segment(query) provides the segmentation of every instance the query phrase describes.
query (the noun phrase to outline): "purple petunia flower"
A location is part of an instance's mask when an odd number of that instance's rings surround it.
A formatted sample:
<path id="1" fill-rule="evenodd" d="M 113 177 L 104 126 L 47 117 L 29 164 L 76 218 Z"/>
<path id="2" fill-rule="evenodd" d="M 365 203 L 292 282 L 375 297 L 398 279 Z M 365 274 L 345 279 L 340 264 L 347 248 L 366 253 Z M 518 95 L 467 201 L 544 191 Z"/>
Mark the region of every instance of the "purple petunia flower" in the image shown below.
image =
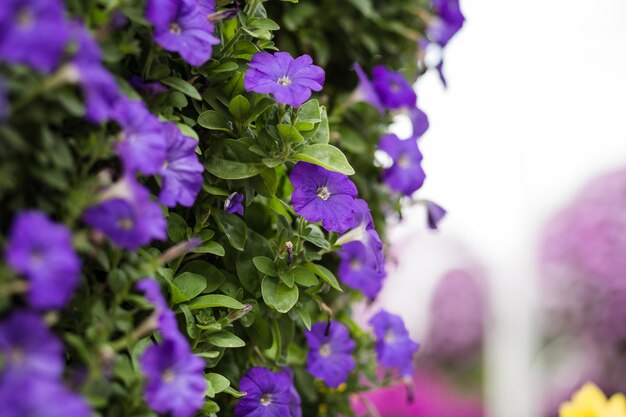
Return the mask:
<path id="1" fill-rule="evenodd" d="M 417 139 L 421 137 L 429 128 L 429 120 L 427 115 L 419 107 L 415 107 L 409 110 L 409 117 L 411 121 L 412 129 L 411 139 Z"/>
<path id="2" fill-rule="evenodd" d="M 359 91 L 361 99 L 375 107 L 381 114 L 385 112 L 385 107 L 382 102 L 376 89 L 362 68 L 358 63 L 355 63 L 353 67 L 359 79 L 358 91 Z"/>
<path id="3" fill-rule="evenodd" d="M 150 97 L 153 97 L 158 95 L 169 91 L 169 89 L 159 82 L 149 82 L 145 81 L 138 75 L 133 75 L 129 80 L 130 84 L 137 90 L 144 93 Z"/>
<path id="4" fill-rule="evenodd" d="M 16 64 L 23 64 L 46 73 L 53 71 L 59 63 L 70 35 L 70 30 L 64 16 L 65 12 L 63 2 L 59 0 L 4 0 L 0 9 L 0 61 Z"/>
<path id="5" fill-rule="evenodd" d="M 445 47 L 450 40 L 463 26 L 465 19 L 460 9 L 459 0 L 433 0 L 433 6 L 439 17 L 434 19 L 431 22 L 428 29 L 428 34 L 431 39 L 442 47 Z"/>
<path id="6" fill-rule="evenodd" d="M 164 338 L 171 339 L 185 338 L 180 333 L 174 312 L 170 310 L 168 304 L 163 296 L 158 282 L 151 278 L 145 278 L 137 282 L 136 287 L 144 293 L 147 300 L 151 302 L 154 305 L 158 323 L 157 325 L 160 332 L 163 334 Z"/>
<path id="7" fill-rule="evenodd" d="M 87 209 L 84 213 L 83 219 L 87 224 L 103 233 L 117 245 L 127 249 L 132 250 L 148 243 L 154 239 L 164 240 L 166 236 L 166 222 L 160 207 L 150 199 L 150 193 L 135 181 L 133 176 L 127 175 L 104 192 L 100 203 Z"/>
<path id="8" fill-rule="evenodd" d="M 382 137 L 380 142 L 379 149 L 387 153 L 393 160 L 393 165 L 383 171 L 383 180 L 392 190 L 397 191 L 409 196 L 423 185 L 425 178 L 425 174 L 421 167 L 422 155 L 418 148 L 417 143 L 414 139 L 401 140 L 394 134 L 389 134 Z"/>
<path id="9" fill-rule="evenodd" d="M 86 400 L 65 388 L 61 382 L 33 376 L 25 378 L 0 378 L 0 415 L 4 417 L 22 417 L 26 416 L 49 417 L 91 417 L 92 413 Z"/>
<path id="10" fill-rule="evenodd" d="M 188 344 L 180 339 L 172 339 L 166 338 L 162 344 L 149 346 L 142 355 L 140 359 L 141 369 L 148 380 L 144 390 L 144 398 L 151 409 L 158 413 L 169 413 L 174 417 L 189 417 L 195 414 L 204 404 L 205 391 L 207 386 L 203 371 L 205 364 L 204 360 L 191 352 Z"/>
<path id="11" fill-rule="evenodd" d="M 214 36 L 214 26 L 208 20 L 206 10 L 207 0 L 149 0 L 146 9 L 146 17 L 154 25 L 154 40 L 165 49 L 172 52 L 178 52 L 185 61 L 194 66 L 200 66 L 210 59 L 213 45 L 220 44 L 219 39 Z"/>
<path id="12" fill-rule="evenodd" d="M 439 222 L 444 218 L 447 213 L 445 209 L 437 204 L 431 201 L 427 200 L 425 203 L 427 211 L 428 227 L 434 230 L 438 229 Z"/>
<path id="13" fill-rule="evenodd" d="M 158 173 L 162 168 L 165 161 L 167 144 L 162 123 L 146 108 L 143 101 L 124 99 L 118 101 L 115 111 L 115 118 L 122 128 L 122 138 L 116 145 L 116 149 L 122 160 L 126 172 L 133 172 L 137 171 L 147 175 Z"/>
<path id="14" fill-rule="evenodd" d="M 417 97 L 411 86 L 402 74 L 390 70 L 382 66 L 375 66 L 372 71 L 372 83 L 380 99 L 384 106 L 390 109 L 397 109 L 403 107 L 413 108 L 416 104 Z"/>
<path id="15" fill-rule="evenodd" d="M 410 339 L 408 332 L 401 317 L 382 310 L 368 321 L 372 325 L 377 340 L 375 348 L 380 365 L 390 368 L 397 368 L 402 375 L 411 375 L 413 372 L 413 357 L 419 348 L 419 344 Z"/>
<path id="16" fill-rule="evenodd" d="M 335 388 L 346 381 L 350 373 L 356 365 L 355 361 L 351 355 L 355 347 L 355 343 L 350 337 L 348 330 L 345 325 L 339 322 L 332 321 L 327 335 L 326 333 L 327 323 L 317 323 L 313 324 L 310 331 L 307 331 L 305 335 L 308 343 L 309 349 L 307 360 L 307 369 L 313 376 L 322 380 L 331 388 Z"/>
<path id="17" fill-rule="evenodd" d="M 240 193 L 234 192 L 225 200 L 224 205 L 224 210 L 229 214 L 237 213 L 242 216 L 244 215 L 244 206 L 243 208 L 244 195 Z"/>
<path id="18" fill-rule="evenodd" d="M 167 144 L 165 161 L 160 171 L 163 181 L 163 185 L 159 196 L 159 200 L 168 207 L 174 207 L 177 203 L 188 208 L 193 205 L 202 185 L 204 167 L 199 161 L 195 151 L 198 142 L 192 138 L 183 135 L 178 127 L 173 123 L 169 122 L 162 124 Z"/>
<path id="19" fill-rule="evenodd" d="M 18 214 L 14 220 L 9 233 L 9 240 L 5 253 L 5 258 L 9 266 L 26 277 L 29 281 L 28 300 L 33 307 L 42 309 L 55 308 L 62 308 L 68 301 L 79 282 L 81 263 L 72 246 L 72 233 L 63 225 L 52 222 L 44 213 L 36 211 L 26 211 Z"/>
<path id="20" fill-rule="evenodd" d="M 0 379 L 7 379 L 26 377 L 31 377 L 54 380 L 62 376 L 64 364 L 62 344 L 50 330 L 39 316 L 34 313 L 25 311 L 15 311 L 6 319 L 0 322 L 0 355 L 3 359 L 2 373 L 9 376 Z"/>
<path id="21" fill-rule="evenodd" d="M 341 252 L 339 254 L 341 261 L 338 272 L 340 278 L 342 282 L 352 288 L 361 290 L 369 299 L 375 299 L 382 288 L 382 282 L 385 276 L 385 272 L 378 269 L 378 263 L 375 257 L 370 256 L 371 252 L 361 241 L 354 241 L 343 245 Z"/>
<path id="22" fill-rule="evenodd" d="M 79 22 L 74 22 L 72 37 L 77 44 L 77 50 L 71 65 L 82 88 L 86 104 L 86 117 L 90 122 L 99 123 L 109 120 L 114 116 L 115 105 L 121 96 L 116 80 L 102 64 L 102 53 L 99 46 L 87 29 Z"/>
<path id="23" fill-rule="evenodd" d="M 322 68 L 313 64 L 312 58 L 305 54 L 294 59 L 288 52 L 277 52 L 273 55 L 266 52 L 257 52 L 249 63 L 249 68 L 245 75 L 244 84 L 246 91 L 264 94 L 273 94 L 277 101 L 282 104 L 287 104 L 297 108 L 310 98 L 313 91 L 321 91 L 325 80 L 325 74 Z"/>
<path id="24" fill-rule="evenodd" d="M 293 386 L 291 371 L 287 370 L 280 372 L 273 372 L 266 368 L 260 367 L 253 367 L 245 373 L 240 382 L 239 389 L 247 393 L 236 406 L 234 412 L 234 417 L 301 417 L 300 398 L 297 392 Z"/>
<path id="25" fill-rule="evenodd" d="M 329 231 L 344 232 L 352 226 L 355 208 L 355 199 L 358 192 L 355 185 L 346 175 L 328 170 L 316 165 L 305 162 L 298 162 L 291 172 L 289 177 L 294 189 L 292 196 L 292 202 L 295 212 L 310 222 L 322 222 L 323 227 Z"/>

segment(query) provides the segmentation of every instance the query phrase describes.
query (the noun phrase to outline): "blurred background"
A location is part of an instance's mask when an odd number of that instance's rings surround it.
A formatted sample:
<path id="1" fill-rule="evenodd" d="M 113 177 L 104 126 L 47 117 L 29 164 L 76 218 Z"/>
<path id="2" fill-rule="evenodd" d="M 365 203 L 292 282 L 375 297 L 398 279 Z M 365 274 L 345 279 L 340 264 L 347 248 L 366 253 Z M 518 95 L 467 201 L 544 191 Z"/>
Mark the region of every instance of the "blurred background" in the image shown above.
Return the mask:
<path id="1" fill-rule="evenodd" d="M 558 415 L 558 404 L 583 382 L 590 379 L 608 392 L 626 389 L 626 305 L 626 48 L 626 0 L 525 0 L 467 0 L 460 3 L 467 22 L 445 51 L 446 90 L 433 70 L 416 84 L 419 103 L 429 117 L 432 126 L 420 142 L 427 179 L 419 195 L 437 201 L 449 211 L 438 232 L 427 231 L 421 206 L 406 210 L 407 222 L 393 231 L 391 258 L 401 262 L 401 268 L 393 268 L 379 302 L 391 311 L 403 315 L 414 336 L 423 341 L 420 362 L 424 380 L 437 391 L 447 404 L 462 404 L 437 413 L 437 417 L 452 416 L 533 417 Z M 407 122 L 399 119 L 396 129 L 405 130 Z"/>

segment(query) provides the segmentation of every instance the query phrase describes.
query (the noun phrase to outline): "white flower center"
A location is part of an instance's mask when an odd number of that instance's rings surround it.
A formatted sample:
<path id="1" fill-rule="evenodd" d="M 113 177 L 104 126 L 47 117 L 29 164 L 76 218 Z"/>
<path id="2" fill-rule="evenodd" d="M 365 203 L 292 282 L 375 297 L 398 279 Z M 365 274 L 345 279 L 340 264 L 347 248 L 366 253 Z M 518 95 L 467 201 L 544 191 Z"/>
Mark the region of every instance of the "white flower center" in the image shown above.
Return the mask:
<path id="1" fill-rule="evenodd" d="M 170 23 L 169 28 L 170 32 L 175 35 L 180 35 L 182 31 L 182 30 L 179 24 L 174 22 L 172 23 Z"/>
<path id="2" fill-rule="evenodd" d="M 19 11 L 16 16 L 16 20 L 18 25 L 24 27 L 30 26 L 33 22 L 33 17 L 31 12 L 27 7 L 23 7 Z"/>
<path id="3" fill-rule="evenodd" d="M 264 406 L 267 406 L 271 404 L 272 402 L 272 398 L 270 394 L 265 394 L 261 397 L 260 402 L 260 404 Z"/>
<path id="4" fill-rule="evenodd" d="M 175 375 L 173 371 L 171 369 L 167 369 L 163 372 L 162 377 L 163 381 L 166 382 L 170 382 L 174 379 Z"/>
<path id="5" fill-rule="evenodd" d="M 325 186 L 318 188 L 316 196 L 320 198 L 325 201 L 331 196 L 331 194 L 327 187 Z"/>
<path id="6" fill-rule="evenodd" d="M 402 154 L 398 159 L 397 164 L 398 162 L 399 167 L 404 168 L 408 167 L 410 165 L 410 161 L 409 157 L 405 154 Z"/>
<path id="7" fill-rule="evenodd" d="M 278 84 L 283 86 L 287 86 L 291 85 L 292 81 L 287 75 L 284 75 L 279 78 L 278 78 L 277 82 Z"/>
<path id="8" fill-rule="evenodd" d="M 389 344 L 394 342 L 395 338 L 395 335 L 392 330 L 389 330 L 385 333 L 384 338 L 385 343 Z"/>
<path id="9" fill-rule="evenodd" d="M 357 259 L 353 259 L 350 263 L 352 269 L 357 270 L 361 268 L 361 262 Z"/>
<path id="10" fill-rule="evenodd" d="M 319 353 L 321 357 L 325 358 L 329 356 L 332 352 L 329 344 L 323 344 L 319 349 Z"/>
<path id="11" fill-rule="evenodd" d="M 133 228 L 134 224 L 133 220 L 130 218 L 121 218 L 117 220 L 117 226 L 121 229 L 126 230 L 130 230 Z"/>

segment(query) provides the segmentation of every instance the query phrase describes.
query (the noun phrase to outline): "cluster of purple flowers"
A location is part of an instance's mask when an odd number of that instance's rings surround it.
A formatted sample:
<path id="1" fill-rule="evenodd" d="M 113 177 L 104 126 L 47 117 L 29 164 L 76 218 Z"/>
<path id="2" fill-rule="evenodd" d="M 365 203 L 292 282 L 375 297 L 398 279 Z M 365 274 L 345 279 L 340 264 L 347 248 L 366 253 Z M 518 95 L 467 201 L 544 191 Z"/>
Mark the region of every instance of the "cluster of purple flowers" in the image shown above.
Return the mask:
<path id="1" fill-rule="evenodd" d="M 384 367 L 396 369 L 404 376 L 411 376 L 413 373 L 413 357 L 419 349 L 419 344 L 411 339 L 407 330 L 401 317 L 382 310 L 369 320 L 377 340 L 375 347 L 379 364 Z"/>
<path id="2" fill-rule="evenodd" d="M 290 369 L 286 368 L 279 372 L 273 372 L 267 368 L 259 367 L 253 367 L 246 372 L 240 381 L 239 389 L 247 393 L 239 402 L 235 408 L 234 413 L 234 417 L 302 417 L 301 404 L 301 400 L 299 395 L 293 384 L 293 375 Z"/>
<path id="3" fill-rule="evenodd" d="M 152 410 L 158 413 L 169 413 L 175 417 L 189 417 L 195 414 L 204 404 L 205 392 L 207 385 L 203 371 L 205 364 L 203 359 L 193 353 L 186 338 L 180 333 L 174 314 L 169 308 L 160 290 L 159 285 L 155 280 L 148 278 L 138 281 L 137 286 L 154 306 L 155 310 L 153 316 L 156 325 L 162 336 L 162 342 L 157 345 L 150 345 L 140 357 L 141 369 L 147 379 L 144 391 L 144 398 Z"/>
<path id="4" fill-rule="evenodd" d="M 8 417 L 37 416 L 63 416 L 88 417 L 92 415 L 89 405 L 83 398 L 67 389 L 63 384 L 62 377 L 64 366 L 64 357 L 62 344 L 46 325 L 40 316 L 32 312 L 16 310 L 0 323 L 0 356 L 2 360 L 0 367 L 0 415 Z"/>

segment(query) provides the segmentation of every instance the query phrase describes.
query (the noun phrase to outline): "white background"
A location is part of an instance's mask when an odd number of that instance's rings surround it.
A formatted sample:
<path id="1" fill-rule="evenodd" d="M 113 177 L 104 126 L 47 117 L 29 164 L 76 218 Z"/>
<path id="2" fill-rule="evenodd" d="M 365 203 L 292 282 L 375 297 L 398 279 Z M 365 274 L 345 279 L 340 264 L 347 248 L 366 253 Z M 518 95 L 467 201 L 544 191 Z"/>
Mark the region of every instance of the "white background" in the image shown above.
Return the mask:
<path id="1" fill-rule="evenodd" d="M 429 236 L 422 226 L 424 214 L 412 209 L 408 225 L 397 232 L 395 242 L 414 241 L 397 250 L 402 266 L 390 279 L 381 300 L 388 309 L 404 315 L 409 325 L 423 321 L 430 288 L 442 270 L 449 265 L 466 263 L 465 246 L 480 260 L 490 281 L 492 305 L 491 327 L 487 350 L 487 403 L 492 417 L 530 417 L 539 415 L 542 374 L 540 363 L 536 362 L 537 338 L 542 319 L 535 313 L 536 277 L 534 266 L 541 227 L 558 208 L 566 204 L 589 179 L 606 171 L 626 166 L 626 0 L 461 0 L 467 23 L 445 52 L 445 69 L 450 87 L 444 91 L 434 71 L 422 78 L 416 86 L 420 105 L 430 117 L 431 129 L 420 141 L 427 179 L 419 195 L 440 202 L 450 212 L 439 234 Z"/>

